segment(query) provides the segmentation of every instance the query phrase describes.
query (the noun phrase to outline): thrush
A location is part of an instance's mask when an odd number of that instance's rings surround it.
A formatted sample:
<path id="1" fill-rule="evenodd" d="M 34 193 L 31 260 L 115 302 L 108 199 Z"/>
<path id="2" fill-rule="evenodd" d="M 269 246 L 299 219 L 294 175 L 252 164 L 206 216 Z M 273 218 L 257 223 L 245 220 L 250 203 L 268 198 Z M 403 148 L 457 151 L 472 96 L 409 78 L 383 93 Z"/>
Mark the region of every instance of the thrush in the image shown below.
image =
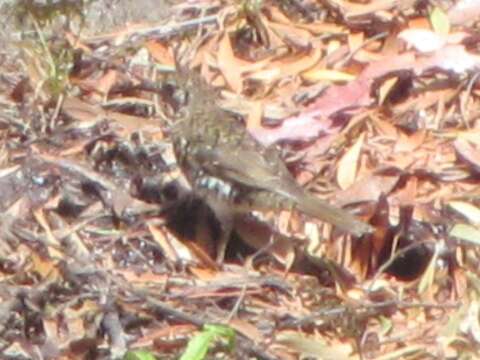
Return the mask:
<path id="1" fill-rule="evenodd" d="M 330 204 L 310 193 L 298 184 L 287 168 L 277 148 L 272 146 L 266 147 L 256 140 L 236 118 L 216 104 L 216 94 L 199 75 L 178 73 L 175 80 L 182 95 L 175 102 L 180 114 L 171 128 L 171 140 L 178 165 L 196 194 L 204 198 L 213 210 L 224 228 L 224 235 L 217 253 L 217 261 L 222 261 L 226 245 L 232 229 L 232 214 L 257 210 L 297 210 L 309 216 L 332 224 L 342 230 L 357 236 L 372 232 L 372 227 L 346 211 Z"/>

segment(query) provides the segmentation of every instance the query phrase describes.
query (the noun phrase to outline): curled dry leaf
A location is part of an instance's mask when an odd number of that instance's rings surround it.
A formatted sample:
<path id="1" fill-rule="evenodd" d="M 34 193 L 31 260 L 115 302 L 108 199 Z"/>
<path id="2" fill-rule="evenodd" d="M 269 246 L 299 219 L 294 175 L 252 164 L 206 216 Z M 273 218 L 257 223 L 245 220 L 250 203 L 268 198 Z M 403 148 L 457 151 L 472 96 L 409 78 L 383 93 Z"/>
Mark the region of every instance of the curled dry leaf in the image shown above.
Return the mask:
<path id="1" fill-rule="evenodd" d="M 454 141 L 454 146 L 460 158 L 469 164 L 476 172 L 480 172 L 480 150 L 471 145 L 468 141 L 462 139 L 458 139 Z"/>
<path id="2" fill-rule="evenodd" d="M 358 138 L 353 145 L 343 156 L 340 160 L 338 165 L 337 174 L 337 181 L 341 189 L 345 190 L 352 185 L 355 181 L 355 179 L 358 169 L 360 155 L 365 136 L 365 133 L 362 133 Z"/>

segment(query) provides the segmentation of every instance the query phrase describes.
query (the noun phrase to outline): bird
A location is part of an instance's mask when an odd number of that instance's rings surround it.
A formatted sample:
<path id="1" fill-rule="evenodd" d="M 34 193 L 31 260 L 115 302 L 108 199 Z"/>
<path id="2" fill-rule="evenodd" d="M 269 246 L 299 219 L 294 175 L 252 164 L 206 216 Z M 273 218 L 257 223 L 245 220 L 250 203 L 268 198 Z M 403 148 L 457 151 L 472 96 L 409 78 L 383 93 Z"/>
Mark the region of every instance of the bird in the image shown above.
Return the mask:
<path id="1" fill-rule="evenodd" d="M 373 231 L 372 225 L 358 219 L 347 211 L 330 204 L 311 193 L 298 184 L 286 166 L 277 147 L 271 146 L 266 147 L 253 137 L 239 120 L 217 104 L 215 91 L 201 76 L 190 71 L 177 71 L 174 75 L 176 90 L 172 90 L 172 85 L 168 82 L 168 101 L 178 113 L 170 128 L 170 136 L 177 163 L 190 185 L 194 193 L 202 197 L 215 213 L 223 228 L 223 234 L 217 250 L 217 262 L 223 262 L 226 246 L 232 230 L 234 214 L 266 210 L 296 210 L 313 218 L 332 224 L 338 228 L 359 237 Z"/>

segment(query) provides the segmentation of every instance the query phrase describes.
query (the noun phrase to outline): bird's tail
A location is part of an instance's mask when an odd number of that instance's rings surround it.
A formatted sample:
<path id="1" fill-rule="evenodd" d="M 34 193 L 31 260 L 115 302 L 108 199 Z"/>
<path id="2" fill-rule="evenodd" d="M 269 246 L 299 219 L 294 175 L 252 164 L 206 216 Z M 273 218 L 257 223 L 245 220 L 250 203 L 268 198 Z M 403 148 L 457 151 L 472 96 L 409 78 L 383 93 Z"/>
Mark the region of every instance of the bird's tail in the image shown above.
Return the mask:
<path id="1" fill-rule="evenodd" d="M 370 225 L 358 219 L 347 211 L 327 203 L 311 194 L 305 193 L 304 195 L 296 198 L 295 201 L 299 210 L 307 215 L 332 224 L 342 230 L 352 234 L 358 236 L 373 232 L 373 227 Z"/>

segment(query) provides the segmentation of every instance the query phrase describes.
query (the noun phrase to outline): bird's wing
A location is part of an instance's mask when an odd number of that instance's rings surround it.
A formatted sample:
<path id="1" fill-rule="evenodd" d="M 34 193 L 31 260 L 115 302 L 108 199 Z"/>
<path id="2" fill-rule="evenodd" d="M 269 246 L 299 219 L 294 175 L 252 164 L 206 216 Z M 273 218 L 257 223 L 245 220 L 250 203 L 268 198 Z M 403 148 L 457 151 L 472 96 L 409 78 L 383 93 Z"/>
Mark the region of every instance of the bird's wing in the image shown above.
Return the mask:
<path id="1" fill-rule="evenodd" d="M 278 156 L 267 156 L 256 149 L 245 149 L 241 147 L 233 149 L 230 147 L 219 145 L 213 148 L 203 148 L 198 150 L 195 155 L 196 160 L 205 171 L 230 181 L 256 188 L 271 191 L 289 197 L 299 196 L 303 191 L 291 176 L 282 161 Z"/>
<path id="2" fill-rule="evenodd" d="M 203 148 L 195 154 L 196 160 L 200 162 L 203 170 L 227 180 L 259 189 L 276 193 L 292 200 L 297 204 L 299 210 L 311 216 L 333 224 L 343 230 L 359 236 L 373 231 L 372 226 L 357 219 L 347 211 L 329 204 L 306 192 L 297 184 L 284 165 L 275 155 L 266 157 L 256 150 L 240 149 L 233 150 L 229 147 L 218 146 L 214 148 Z"/>

